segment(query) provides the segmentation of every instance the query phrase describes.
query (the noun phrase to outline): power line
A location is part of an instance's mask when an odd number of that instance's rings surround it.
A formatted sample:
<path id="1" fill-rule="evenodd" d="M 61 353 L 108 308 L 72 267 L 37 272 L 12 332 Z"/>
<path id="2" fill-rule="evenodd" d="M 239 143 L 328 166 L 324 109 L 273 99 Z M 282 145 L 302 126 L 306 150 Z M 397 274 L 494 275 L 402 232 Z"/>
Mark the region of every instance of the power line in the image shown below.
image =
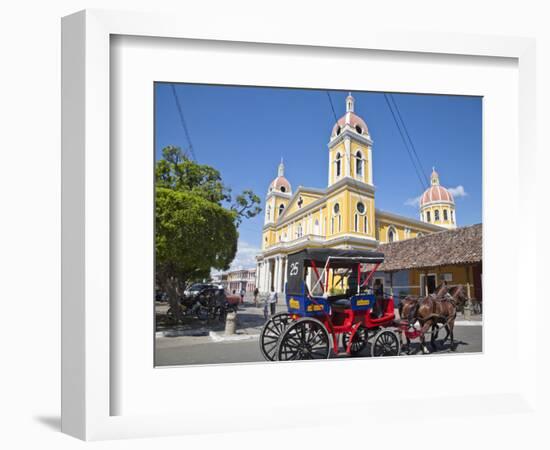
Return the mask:
<path id="1" fill-rule="evenodd" d="M 176 92 L 174 84 L 170 84 L 171 88 L 175 101 L 177 109 L 179 114 L 180 122 L 184 130 L 189 147 L 189 151 L 193 159 L 193 160 L 197 161 L 195 153 L 193 147 L 189 132 L 183 113 L 179 99 Z"/>
<path id="2" fill-rule="evenodd" d="M 429 186 L 430 183 L 425 171 L 412 140 L 402 117 L 400 111 L 393 94 L 389 94 L 390 99 L 391 99 L 396 111 L 405 132 L 407 138 L 418 163 L 418 165 L 422 174 L 423 175 L 427 185 Z"/>
<path id="3" fill-rule="evenodd" d="M 384 97 L 392 115 L 402 139 L 414 169 L 421 185 L 423 190 L 428 187 L 424 185 L 424 181 L 422 178 L 420 170 L 418 169 L 410 149 L 403 133 L 400 126 L 392 107 L 388 99 L 388 95 L 384 93 Z"/>
<path id="4" fill-rule="evenodd" d="M 338 122 L 338 120 L 333 103 L 329 91 L 325 91 L 328 97 L 329 101 L 331 107 L 335 122 Z"/>

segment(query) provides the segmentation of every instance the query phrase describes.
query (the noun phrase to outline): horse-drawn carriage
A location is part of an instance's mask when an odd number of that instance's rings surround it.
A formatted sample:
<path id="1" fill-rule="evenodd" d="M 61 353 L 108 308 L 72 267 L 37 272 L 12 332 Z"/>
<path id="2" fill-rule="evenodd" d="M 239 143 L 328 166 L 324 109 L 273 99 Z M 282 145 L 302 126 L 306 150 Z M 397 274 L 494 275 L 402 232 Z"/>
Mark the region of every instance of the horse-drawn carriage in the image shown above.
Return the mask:
<path id="1" fill-rule="evenodd" d="M 325 359 L 331 355 L 331 347 L 334 354 L 339 354 L 341 337 L 342 347 L 347 354 L 355 355 L 361 353 L 369 344 L 371 356 L 397 356 L 400 352 L 399 328 L 395 328 L 394 301 L 393 297 L 374 292 L 371 284 L 374 274 L 384 259 L 383 253 L 367 251 L 336 249 L 307 249 L 288 256 L 287 267 L 286 300 L 288 312 L 275 314 L 264 326 L 260 336 L 260 348 L 265 358 L 271 361 L 280 360 Z M 379 314 L 375 316 L 372 311 L 376 307 Z M 337 292 L 332 288 L 336 285 L 341 287 Z"/>

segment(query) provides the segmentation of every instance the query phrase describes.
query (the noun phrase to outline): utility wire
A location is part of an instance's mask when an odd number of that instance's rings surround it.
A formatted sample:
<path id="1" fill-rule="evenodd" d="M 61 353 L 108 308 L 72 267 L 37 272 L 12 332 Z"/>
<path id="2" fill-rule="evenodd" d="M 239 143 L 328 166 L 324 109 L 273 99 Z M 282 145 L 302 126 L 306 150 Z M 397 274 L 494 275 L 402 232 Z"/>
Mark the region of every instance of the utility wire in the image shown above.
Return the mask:
<path id="1" fill-rule="evenodd" d="M 424 180 L 422 179 L 421 172 L 418 168 L 415 162 L 414 158 L 403 133 L 400 126 L 394 111 L 388 99 L 387 94 L 384 94 L 384 97 L 392 115 L 402 139 L 414 169 L 421 185 L 423 190 L 428 187 L 424 184 Z"/>
<path id="2" fill-rule="evenodd" d="M 329 91 L 325 91 L 328 97 L 331 108 L 334 118 L 335 122 L 338 122 L 338 120 L 333 103 Z"/>
<path id="3" fill-rule="evenodd" d="M 404 121 L 401 115 L 400 111 L 393 94 L 389 94 L 389 98 L 390 98 L 394 106 L 406 136 L 409 142 L 412 149 L 413 153 L 416 158 L 419 168 L 426 182 L 428 187 L 430 183 L 420 159 L 417 152 Z"/>
<path id="4" fill-rule="evenodd" d="M 193 147 L 189 132 L 183 113 L 181 105 L 178 97 L 176 91 L 174 84 L 170 84 L 171 88 L 179 115 L 180 121 L 188 142 L 189 147 L 189 151 L 194 161 L 197 161 L 195 153 Z"/>

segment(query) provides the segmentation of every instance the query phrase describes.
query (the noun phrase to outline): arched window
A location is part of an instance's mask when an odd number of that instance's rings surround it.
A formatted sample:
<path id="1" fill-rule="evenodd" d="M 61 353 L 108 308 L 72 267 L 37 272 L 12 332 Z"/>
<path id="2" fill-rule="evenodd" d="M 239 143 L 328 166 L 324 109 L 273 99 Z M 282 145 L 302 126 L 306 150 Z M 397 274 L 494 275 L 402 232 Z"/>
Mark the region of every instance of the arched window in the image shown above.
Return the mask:
<path id="1" fill-rule="evenodd" d="M 397 233 L 396 229 L 392 226 L 390 226 L 388 230 L 388 235 L 387 233 L 388 241 L 388 242 L 392 242 L 397 241 Z"/>
<path id="2" fill-rule="evenodd" d="M 268 221 L 271 220 L 271 205 L 268 205 L 266 212 L 266 217 Z"/>
<path id="3" fill-rule="evenodd" d="M 339 152 L 336 155 L 336 175 L 338 178 L 341 174 L 341 156 Z"/>
<path id="4" fill-rule="evenodd" d="M 319 221 L 320 220 L 316 219 L 314 225 L 314 231 L 313 231 L 315 235 L 320 235 L 319 225 Z"/>
<path id="5" fill-rule="evenodd" d="M 455 211 L 451 210 L 451 222 L 454 223 L 454 212 Z"/>
<path id="6" fill-rule="evenodd" d="M 436 222 L 440 220 L 439 210 L 437 208 L 434 212 L 434 221 L 436 221 Z"/>
<path id="7" fill-rule="evenodd" d="M 426 220 L 427 222 L 431 222 L 431 215 L 430 211 L 427 211 L 426 214 Z"/>
<path id="8" fill-rule="evenodd" d="M 364 233 L 368 233 L 369 232 L 368 221 L 368 217 L 366 214 L 363 219 L 364 223 L 363 225 Z"/>
<path id="9" fill-rule="evenodd" d="M 285 206 L 283 205 L 285 204 L 281 204 L 279 207 L 279 216 L 281 216 L 283 214 Z"/>
<path id="10" fill-rule="evenodd" d="M 363 175 L 363 163 L 362 154 L 359 150 L 355 155 L 356 159 L 356 175 L 360 177 L 364 176 Z"/>
<path id="11" fill-rule="evenodd" d="M 448 221 L 448 210 L 446 209 L 443 210 L 443 215 L 444 221 Z"/>
<path id="12" fill-rule="evenodd" d="M 359 217 L 357 213 L 354 216 L 354 231 L 356 232 L 360 231 L 358 230 L 358 226 L 359 220 L 358 222 Z"/>

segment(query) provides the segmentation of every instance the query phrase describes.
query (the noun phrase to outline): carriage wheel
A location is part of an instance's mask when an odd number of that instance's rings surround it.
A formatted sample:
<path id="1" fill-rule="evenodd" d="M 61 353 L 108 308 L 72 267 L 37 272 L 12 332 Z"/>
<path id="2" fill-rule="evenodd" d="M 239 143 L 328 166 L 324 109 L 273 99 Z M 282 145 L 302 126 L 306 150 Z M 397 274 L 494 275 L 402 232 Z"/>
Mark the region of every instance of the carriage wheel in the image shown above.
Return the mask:
<path id="1" fill-rule="evenodd" d="M 261 351 L 265 359 L 269 361 L 274 361 L 276 358 L 276 351 L 279 337 L 285 330 L 289 323 L 293 321 L 289 313 L 277 313 L 270 319 L 265 324 L 261 332 L 259 342 Z"/>
<path id="2" fill-rule="evenodd" d="M 376 335 L 372 344 L 371 349 L 371 356 L 375 357 L 380 356 L 398 356 L 400 352 L 400 342 L 398 337 L 396 333 L 390 330 L 380 330 Z"/>
<path id="3" fill-rule="evenodd" d="M 350 355 L 356 355 L 364 349 L 367 344 L 368 340 L 368 329 L 362 326 L 360 326 L 356 332 L 353 338 L 350 350 Z M 342 334 L 342 342 L 345 349 L 347 348 L 351 334 L 350 332 Z"/>
<path id="4" fill-rule="evenodd" d="M 329 335 L 327 329 L 319 320 L 311 318 L 302 318 L 290 325 L 280 337 L 277 349 L 277 357 L 279 361 L 314 359 L 327 359 L 330 354 L 330 344 Z"/>

